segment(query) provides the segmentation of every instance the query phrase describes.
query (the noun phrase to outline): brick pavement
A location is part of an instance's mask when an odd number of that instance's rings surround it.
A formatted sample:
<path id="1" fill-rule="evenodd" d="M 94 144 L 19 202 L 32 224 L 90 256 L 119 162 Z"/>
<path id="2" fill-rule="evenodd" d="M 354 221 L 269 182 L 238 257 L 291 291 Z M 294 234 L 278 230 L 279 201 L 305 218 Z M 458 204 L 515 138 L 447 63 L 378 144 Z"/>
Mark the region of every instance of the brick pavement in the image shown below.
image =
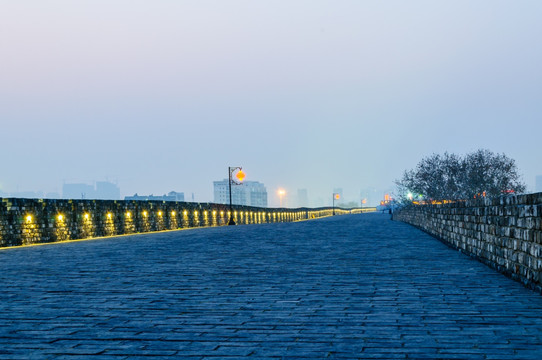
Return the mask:
<path id="1" fill-rule="evenodd" d="M 0 250 L 0 359 L 142 359 L 175 357 L 185 359 L 374 359 L 540 359 L 542 352 L 542 296 L 446 246 L 424 233 L 405 224 L 390 221 L 388 215 L 365 214 L 327 218 L 305 222 L 198 229 L 14 249 Z"/>

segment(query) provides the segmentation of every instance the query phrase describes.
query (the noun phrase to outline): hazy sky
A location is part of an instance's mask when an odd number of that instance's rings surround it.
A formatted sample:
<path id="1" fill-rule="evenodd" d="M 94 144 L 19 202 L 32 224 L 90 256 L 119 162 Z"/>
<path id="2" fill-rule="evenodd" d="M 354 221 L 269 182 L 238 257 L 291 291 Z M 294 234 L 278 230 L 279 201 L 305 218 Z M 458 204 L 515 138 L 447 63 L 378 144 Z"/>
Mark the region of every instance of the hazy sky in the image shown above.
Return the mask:
<path id="1" fill-rule="evenodd" d="M 483 147 L 515 158 L 529 188 L 534 189 L 534 176 L 542 173 L 542 20 L 542 1 L 456 0 L 445 1 L 279 0 L 151 0 L 0 0 L 0 92 L 1 152 L 0 191 L 37 190 L 61 192 L 63 182 L 117 181 L 123 194 L 162 194 L 172 190 L 194 193 L 197 201 L 212 201 L 212 181 L 227 177 L 227 166 L 243 166 L 249 180 L 261 181 L 268 187 L 270 205 L 278 203 L 274 194 L 279 185 L 293 195 L 299 187 L 308 189 L 309 196 L 330 198 L 333 188 L 342 187 L 346 196 L 358 200 L 360 188 L 389 188 L 405 169 L 414 167 L 423 156 L 446 151 L 463 154 Z"/>

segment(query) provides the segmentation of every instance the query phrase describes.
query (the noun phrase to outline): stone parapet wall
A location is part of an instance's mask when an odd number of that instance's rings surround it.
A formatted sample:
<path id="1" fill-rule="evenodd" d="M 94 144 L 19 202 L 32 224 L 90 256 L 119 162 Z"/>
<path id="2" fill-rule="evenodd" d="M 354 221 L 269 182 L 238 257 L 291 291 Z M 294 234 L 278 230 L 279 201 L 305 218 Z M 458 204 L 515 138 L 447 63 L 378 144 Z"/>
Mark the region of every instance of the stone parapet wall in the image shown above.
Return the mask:
<path id="1" fill-rule="evenodd" d="M 196 227 L 227 225 L 230 214 L 228 205 L 220 204 L 155 201 L 118 201 L 96 200 L 54 200 L 6 198 L 0 200 L 0 247 L 14 246 L 119 235 Z M 262 208 L 243 206 L 233 206 L 234 218 L 237 224 L 251 224 L 298 221 L 332 215 L 333 208 L 308 209 Z M 335 213 L 340 214 L 360 212 L 361 209 L 348 210 L 335 208 Z"/>
<path id="2" fill-rule="evenodd" d="M 410 205 L 394 212 L 393 219 L 409 223 L 440 239 L 447 244 L 478 259 L 488 265 L 538 291 L 542 293 L 542 193 L 502 197 L 495 199 L 481 199 L 431 205 Z"/>

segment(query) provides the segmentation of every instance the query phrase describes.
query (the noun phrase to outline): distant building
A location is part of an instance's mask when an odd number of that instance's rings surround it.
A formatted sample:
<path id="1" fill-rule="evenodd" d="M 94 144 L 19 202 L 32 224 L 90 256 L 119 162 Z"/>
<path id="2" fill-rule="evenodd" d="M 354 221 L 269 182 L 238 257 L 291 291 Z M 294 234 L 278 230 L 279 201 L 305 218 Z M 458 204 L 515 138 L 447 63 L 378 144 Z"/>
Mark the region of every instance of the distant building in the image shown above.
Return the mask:
<path id="1" fill-rule="evenodd" d="M 232 185 L 231 189 L 232 191 L 232 204 L 260 207 L 267 207 L 267 192 L 264 184 L 254 181 L 246 181 L 240 185 Z M 228 180 L 226 179 L 220 181 L 213 181 L 214 189 L 214 202 L 221 204 L 229 204 L 229 191 Z"/>
<path id="2" fill-rule="evenodd" d="M 120 200 L 120 188 L 115 184 L 108 182 L 96 182 L 96 199 L 103 199 Z"/>
<path id="3" fill-rule="evenodd" d="M 185 201 L 184 194 L 183 192 L 178 192 L 172 191 L 167 194 L 168 195 L 165 194 L 160 196 L 148 195 L 138 195 L 137 193 L 132 196 L 126 196 L 124 200 L 128 200 L 151 201 L 176 201 L 183 202 Z"/>
<path id="4" fill-rule="evenodd" d="M 535 179 L 535 192 L 542 192 L 542 175 L 537 175 Z"/>
<path id="5" fill-rule="evenodd" d="M 298 189 L 297 192 L 297 203 L 298 207 L 309 207 L 309 202 L 307 189 Z"/>
<path id="6" fill-rule="evenodd" d="M 93 185 L 89 185 L 80 183 L 71 183 L 73 184 L 64 183 L 62 190 L 62 197 L 65 199 L 93 199 L 95 196 L 95 189 Z"/>
<path id="7" fill-rule="evenodd" d="M 80 183 L 66 183 L 63 185 L 62 196 L 65 199 L 90 199 L 113 200 L 120 200 L 120 188 L 115 184 L 108 182 L 96 182 L 96 186 Z"/>
<path id="8" fill-rule="evenodd" d="M 382 195 L 381 196 L 381 191 L 374 188 L 368 188 L 360 190 L 360 194 L 361 200 L 366 200 L 366 201 L 363 205 L 363 207 L 374 207 L 378 205 L 381 199 Z"/>

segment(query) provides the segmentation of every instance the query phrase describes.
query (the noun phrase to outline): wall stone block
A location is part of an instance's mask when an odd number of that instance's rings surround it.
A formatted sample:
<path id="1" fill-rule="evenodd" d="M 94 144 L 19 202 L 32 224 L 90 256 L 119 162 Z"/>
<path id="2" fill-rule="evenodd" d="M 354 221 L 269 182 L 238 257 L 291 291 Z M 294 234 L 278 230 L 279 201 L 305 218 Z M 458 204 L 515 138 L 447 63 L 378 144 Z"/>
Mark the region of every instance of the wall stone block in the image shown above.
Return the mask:
<path id="1" fill-rule="evenodd" d="M 82 239 L 157 231 L 174 230 L 191 227 L 226 226 L 229 219 L 229 206 L 223 204 L 151 201 L 70 200 L 52 200 L 9 198 L 0 198 L 0 247 L 14 246 Z M 333 208 L 300 208 L 296 209 L 274 208 L 261 208 L 245 206 L 233 206 L 234 218 L 237 224 L 255 224 L 298 221 L 333 215 Z M 337 215 L 373 211 L 375 208 L 354 209 L 350 210 L 334 208 Z"/>
<path id="2" fill-rule="evenodd" d="M 407 206 L 395 212 L 393 218 L 413 225 L 437 237 L 447 244 L 476 258 L 512 278 L 522 282 L 527 286 L 542 293 L 542 193 L 507 196 L 494 199 L 479 199 L 441 204 Z"/>

